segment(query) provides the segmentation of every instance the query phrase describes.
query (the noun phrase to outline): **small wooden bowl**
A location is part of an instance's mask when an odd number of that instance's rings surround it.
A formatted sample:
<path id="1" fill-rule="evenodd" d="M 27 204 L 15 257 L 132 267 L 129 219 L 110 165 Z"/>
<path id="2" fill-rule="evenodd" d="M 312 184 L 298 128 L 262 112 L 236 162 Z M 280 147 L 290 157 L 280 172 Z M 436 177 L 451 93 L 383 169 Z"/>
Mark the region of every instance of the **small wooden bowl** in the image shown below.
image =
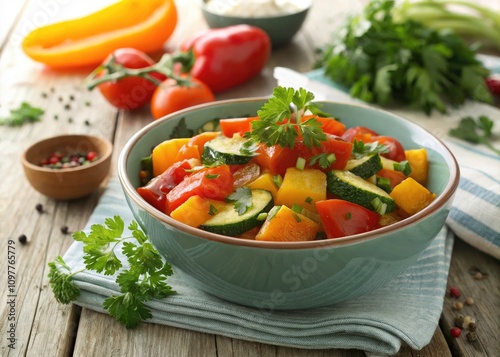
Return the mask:
<path id="1" fill-rule="evenodd" d="M 108 174 L 110 169 L 113 146 L 110 142 L 102 138 L 88 135 L 63 135 L 46 139 L 38 142 L 29 147 L 23 154 L 21 159 L 25 174 L 28 180 L 35 190 L 49 197 L 60 200 L 69 200 L 83 197 L 95 191 Z M 75 152 L 86 152 L 93 151 L 97 152 L 99 158 L 90 164 L 71 168 L 58 169 L 44 168 L 39 165 L 42 160 L 47 158 L 56 151 L 60 152 L 63 155 L 68 155 Z"/>

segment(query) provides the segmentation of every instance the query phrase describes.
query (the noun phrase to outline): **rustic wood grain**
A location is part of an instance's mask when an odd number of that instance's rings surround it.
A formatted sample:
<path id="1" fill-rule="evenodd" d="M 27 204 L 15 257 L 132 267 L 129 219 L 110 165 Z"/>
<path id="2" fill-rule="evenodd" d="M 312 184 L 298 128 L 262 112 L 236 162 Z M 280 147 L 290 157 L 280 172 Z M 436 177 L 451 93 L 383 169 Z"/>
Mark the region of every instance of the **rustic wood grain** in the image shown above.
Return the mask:
<path id="1" fill-rule="evenodd" d="M 445 297 L 441 326 L 454 355 L 468 357 L 482 356 L 495 357 L 500 356 L 500 291 L 498 275 L 500 271 L 500 261 L 477 250 L 460 240 L 456 239 L 454 247 L 448 282 L 448 289 L 453 286 L 460 290 L 461 296 L 457 299 L 450 297 L 448 291 Z M 454 317 L 459 315 L 470 316 L 475 319 L 477 327 L 477 340 L 471 343 L 467 339 L 468 328 L 464 330 L 459 338 L 453 338 L 449 335 L 449 331 L 454 325 Z M 476 269 L 484 272 L 484 278 L 480 280 L 473 279 Z M 454 310 L 453 303 L 457 301 L 462 302 L 464 306 L 462 310 Z M 464 303 L 467 296 L 474 299 L 474 305 L 468 305 Z"/>

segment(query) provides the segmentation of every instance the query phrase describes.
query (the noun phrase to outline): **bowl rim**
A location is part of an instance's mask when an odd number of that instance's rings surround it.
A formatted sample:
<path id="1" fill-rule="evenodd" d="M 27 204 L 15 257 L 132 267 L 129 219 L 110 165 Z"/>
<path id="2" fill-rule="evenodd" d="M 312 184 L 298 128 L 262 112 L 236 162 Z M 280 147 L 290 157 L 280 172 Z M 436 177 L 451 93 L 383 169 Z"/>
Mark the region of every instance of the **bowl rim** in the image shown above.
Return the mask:
<path id="1" fill-rule="evenodd" d="M 21 160 L 24 167 L 28 168 L 35 171 L 50 173 L 65 173 L 83 171 L 87 170 L 109 160 L 111 158 L 113 151 L 113 146 L 112 142 L 105 138 L 99 136 L 84 134 L 63 134 L 44 138 L 32 144 L 24 150 L 21 156 Z M 69 168 L 54 169 L 50 168 L 46 168 L 35 164 L 29 161 L 26 156 L 29 151 L 34 149 L 38 146 L 47 142 L 50 141 L 62 138 L 72 138 L 70 137 L 79 138 L 89 138 L 95 141 L 98 141 L 105 145 L 105 152 L 96 160 L 86 165 Z"/>
<path id="2" fill-rule="evenodd" d="M 339 104 L 377 111 L 404 121 L 409 125 L 419 129 L 426 133 L 441 146 L 445 153 L 443 157 L 450 168 L 450 179 L 439 196 L 429 205 L 419 212 L 407 218 L 389 226 L 382 227 L 377 230 L 339 238 L 309 241 L 293 242 L 283 242 L 261 241 L 226 236 L 201 230 L 187 225 L 175 220 L 166 214 L 149 205 L 136 191 L 127 176 L 126 164 L 131 150 L 144 135 L 166 121 L 180 117 L 194 110 L 239 102 L 267 101 L 269 97 L 249 97 L 223 100 L 197 105 L 178 111 L 158 119 L 142 128 L 131 137 L 124 146 L 118 158 L 118 176 L 125 194 L 136 204 L 159 221 L 186 233 L 208 240 L 226 244 L 258 248 L 275 249 L 309 249 L 349 245 L 368 240 L 372 240 L 404 230 L 416 224 L 421 220 L 444 207 L 453 196 L 458 187 L 460 176 L 460 172 L 458 162 L 447 146 L 438 138 L 427 130 L 399 115 L 383 109 L 372 107 L 367 105 L 340 101 L 323 100 L 317 102 Z"/>
<path id="3" fill-rule="evenodd" d="M 199 1 L 201 2 L 200 6 L 203 12 L 205 12 L 211 15 L 217 16 L 228 19 L 235 20 L 244 21 L 248 21 L 249 19 L 254 20 L 271 20 L 281 18 L 285 18 L 291 16 L 295 16 L 299 14 L 302 14 L 309 11 L 313 4 L 313 0 L 308 0 L 304 7 L 297 11 L 289 13 L 285 13 L 277 15 L 267 16 L 240 16 L 228 15 L 215 12 L 211 11 L 207 8 L 207 4 L 203 1 Z"/>

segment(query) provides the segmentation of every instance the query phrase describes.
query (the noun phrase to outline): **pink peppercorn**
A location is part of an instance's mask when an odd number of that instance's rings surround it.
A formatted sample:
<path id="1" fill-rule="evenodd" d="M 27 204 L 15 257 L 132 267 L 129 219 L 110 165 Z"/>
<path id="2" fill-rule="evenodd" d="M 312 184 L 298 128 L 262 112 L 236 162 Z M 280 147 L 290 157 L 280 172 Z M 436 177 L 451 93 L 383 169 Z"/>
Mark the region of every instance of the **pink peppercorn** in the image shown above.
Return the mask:
<path id="1" fill-rule="evenodd" d="M 450 329 L 450 335 L 455 338 L 458 338 L 461 334 L 462 330 L 461 329 L 457 327 L 454 327 Z"/>
<path id="2" fill-rule="evenodd" d="M 449 293 L 451 297 L 458 298 L 462 295 L 461 294 L 458 288 L 456 287 L 450 287 Z"/>

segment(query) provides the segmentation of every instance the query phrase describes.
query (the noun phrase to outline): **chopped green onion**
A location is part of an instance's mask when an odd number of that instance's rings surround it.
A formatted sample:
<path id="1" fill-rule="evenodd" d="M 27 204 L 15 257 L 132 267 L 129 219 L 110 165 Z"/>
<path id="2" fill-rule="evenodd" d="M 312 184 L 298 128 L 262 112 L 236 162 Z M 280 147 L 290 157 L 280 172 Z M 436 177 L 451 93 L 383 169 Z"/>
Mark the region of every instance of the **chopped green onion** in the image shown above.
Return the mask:
<path id="1" fill-rule="evenodd" d="M 219 174 L 207 174 L 205 177 L 208 179 L 214 179 L 219 177 Z"/>
<path id="2" fill-rule="evenodd" d="M 282 184 L 283 180 L 281 175 L 278 174 L 273 176 L 273 181 L 278 188 L 280 188 Z"/>
<path id="3" fill-rule="evenodd" d="M 292 209 L 293 211 L 297 213 L 301 213 L 303 208 L 303 207 L 297 204 L 293 204 Z"/>
<path id="4" fill-rule="evenodd" d="M 381 215 L 385 214 L 385 213 L 387 209 L 387 204 L 382 202 L 377 196 L 376 198 L 371 201 L 372 206 L 375 208 L 376 212 L 380 214 Z"/>
<path id="5" fill-rule="evenodd" d="M 210 204 L 209 210 L 208 214 L 209 212 L 209 215 L 215 215 L 218 211 L 216 207 L 214 205 Z"/>
<path id="6" fill-rule="evenodd" d="M 336 161 L 336 157 L 334 153 L 332 153 L 327 156 L 327 160 L 330 164 L 330 165 L 334 163 Z"/>
<path id="7" fill-rule="evenodd" d="M 305 200 L 306 203 L 311 204 L 313 203 L 313 199 L 311 197 L 307 197 Z"/>
<path id="8" fill-rule="evenodd" d="M 263 212 L 259 214 L 256 218 L 258 221 L 262 221 L 266 220 L 266 219 L 268 215 L 268 213 L 267 212 Z"/>
<path id="9" fill-rule="evenodd" d="M 301 222 L 301 218 L 296 214 L 294 214 L 294 217 L 296 221 L 300 223 Z"/>
<path id="10" fill-rule="evenodd" d="M 409 160 L 405 160 L 398 163 L 394 163 L 394 165 L 393 166 L 395 171 L 399 171 L 403 173 L 406 176 L 410 175 L 412 170 L 408 161 Z"/>
<path id="11" fill-rule="evenodd" d="M 388 193 L 390 193 L 392 190 L 390 186 L 390 179 L 383 177 L 377 177 L 376 180 L 376 185 Z"/>
<path id="12" fill-rule="evenodd" d="M 269 211 L 268 216 L 268 218 L 269 220 L 273 219 L 281 208 L 281 206 L 275 206 Z"/>
<path id="13" fill-rule="evenodd" d="M 304 158 L 300 157 L 297 160 L 296 164 L 296 168 L 301 171 L 305 169 L 306 164 L 306 160 Z"/>
<path id="14" fill-rule="evenodd" d="M 349 211 L 346 215 L 346 219 L 349 220 L 352 218 L 352 215 Z"/>

